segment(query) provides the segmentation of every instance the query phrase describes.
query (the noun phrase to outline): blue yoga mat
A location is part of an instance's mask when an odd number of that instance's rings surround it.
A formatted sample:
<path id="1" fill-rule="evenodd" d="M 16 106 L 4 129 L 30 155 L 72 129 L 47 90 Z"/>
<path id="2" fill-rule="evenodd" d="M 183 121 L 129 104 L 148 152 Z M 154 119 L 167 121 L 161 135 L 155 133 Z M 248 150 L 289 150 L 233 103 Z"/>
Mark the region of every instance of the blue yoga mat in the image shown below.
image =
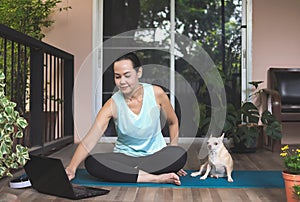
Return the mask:
<path id="1" fill-rule="evenodd" d="M 85 169 L 78 169 L 76 173 L 76 177 L 72 181 L 72 183 L 81 185 L 90 186 L 119 186 L 142 187 L 177 187 L 184 188 L 284 188 L 284 182 L 282 176 L 281 171 L 264 171 L 242 170 L 237 170 L 232 172 L 232 177 L 235 182 L 227 182 L 227 178 L 217 178 L 219 179 L 209 177 L 205 180 L 200 180 L 199 177 L 191 177 L 190 173 L 195 171 L 187 170 L 188 176 L 180 177 L 181 181 L 181 186 L 177 186 L 172 184 L 143 183 L 125 183 L 107 182 L 99 180 L 89 175 Z"/>

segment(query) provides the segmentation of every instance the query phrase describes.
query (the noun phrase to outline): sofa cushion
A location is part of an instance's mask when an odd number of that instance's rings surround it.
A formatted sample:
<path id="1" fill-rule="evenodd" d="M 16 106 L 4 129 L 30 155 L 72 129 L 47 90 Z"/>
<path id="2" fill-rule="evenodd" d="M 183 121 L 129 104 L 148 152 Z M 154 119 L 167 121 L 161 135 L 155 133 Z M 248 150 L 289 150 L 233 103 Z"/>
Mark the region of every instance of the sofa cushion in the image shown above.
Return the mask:
<path id="1" fill-rule="evenodd" d="M 275 71 L 274 74 L 276 80 L 275 83 L 275 89 L 278 90 L 279 94 L 281 95 L 281 99 L 282 105 L 299 105 L 300 107 L 300 71 L 291 72 L 287 71 Z"/>

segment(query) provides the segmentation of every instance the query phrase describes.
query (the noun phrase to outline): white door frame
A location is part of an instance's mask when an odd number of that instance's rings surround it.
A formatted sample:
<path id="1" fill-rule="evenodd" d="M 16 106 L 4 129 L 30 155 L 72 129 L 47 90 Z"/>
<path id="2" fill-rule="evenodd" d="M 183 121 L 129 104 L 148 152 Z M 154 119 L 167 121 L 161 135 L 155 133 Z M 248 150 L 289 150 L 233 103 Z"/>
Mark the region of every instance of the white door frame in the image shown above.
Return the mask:
<path id="1" fill-rule="evenodd" d="M 250 89 L 248 88 L 248 84 L 252 79 L 252 0 L 243 0 L 242 3 L 242 26 L 241 30 L 242 40 L 242 57 L 241 65 L 242 63 L 241 78 L 241 96 L 242 102 L 246 100 L 250 93 Z"/>

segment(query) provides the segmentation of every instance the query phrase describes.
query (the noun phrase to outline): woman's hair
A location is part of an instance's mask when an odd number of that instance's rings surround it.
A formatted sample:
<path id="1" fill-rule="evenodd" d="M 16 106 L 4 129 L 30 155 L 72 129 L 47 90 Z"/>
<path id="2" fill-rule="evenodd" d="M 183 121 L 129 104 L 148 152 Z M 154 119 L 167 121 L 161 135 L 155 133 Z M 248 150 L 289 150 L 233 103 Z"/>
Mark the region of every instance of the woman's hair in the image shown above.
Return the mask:
<path id="1" fill-rule="evenodd" d="M 137 72 L 138 70 L 141 66 L 140 60 L 139 59 L 137 55 L 133 52 L 130 52 L 120 57 L 114 61 L 113 66 L 115 62 L 123 60 L 130 60 L 132 62 L 133 66 L 133 67 Z"/>

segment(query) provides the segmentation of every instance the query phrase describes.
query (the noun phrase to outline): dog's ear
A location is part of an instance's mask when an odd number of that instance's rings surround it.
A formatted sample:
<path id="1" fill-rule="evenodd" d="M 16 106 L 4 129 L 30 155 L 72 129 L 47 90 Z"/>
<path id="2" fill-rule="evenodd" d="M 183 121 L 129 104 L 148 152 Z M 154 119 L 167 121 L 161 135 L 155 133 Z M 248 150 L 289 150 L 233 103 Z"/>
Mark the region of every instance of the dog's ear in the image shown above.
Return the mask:
<path id="1" fill-rule="evenodd" d="M 225 135 L 225 133 L 223 132 L 220 138 L 223 140 Z"/>
<path id="2" fill-rule="evenodd" d="M 210 138 L 212 138 L 212 134 L 210 134 Z"/>

